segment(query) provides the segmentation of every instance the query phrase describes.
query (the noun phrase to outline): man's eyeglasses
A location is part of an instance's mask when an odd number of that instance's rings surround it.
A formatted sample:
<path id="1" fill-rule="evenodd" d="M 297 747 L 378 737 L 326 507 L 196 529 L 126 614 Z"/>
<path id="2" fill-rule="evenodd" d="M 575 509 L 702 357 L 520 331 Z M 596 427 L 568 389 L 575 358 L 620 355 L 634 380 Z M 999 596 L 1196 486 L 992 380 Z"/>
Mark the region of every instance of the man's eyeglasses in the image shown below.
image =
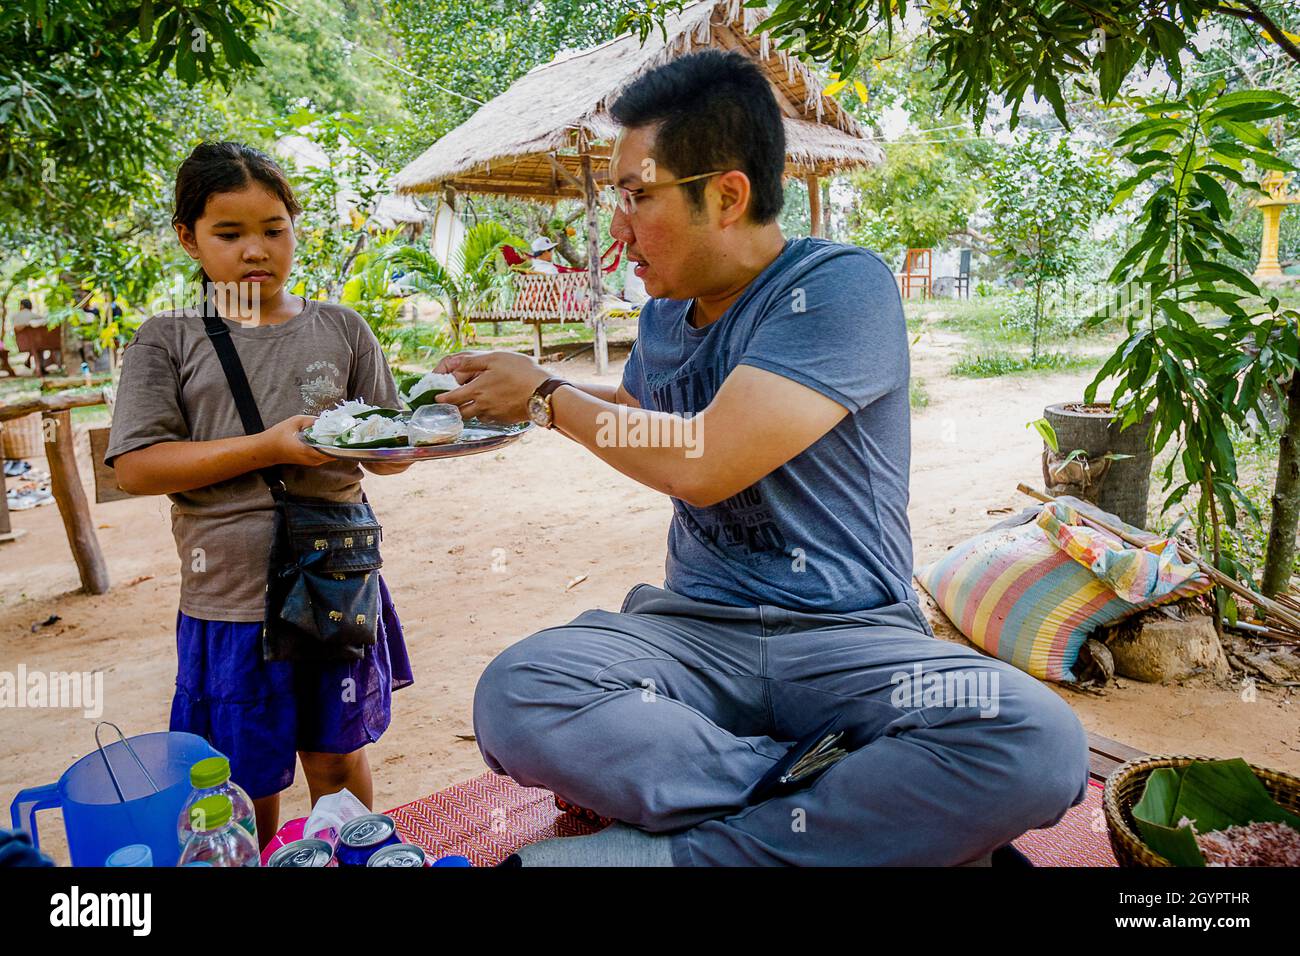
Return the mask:
<path id="1" fill-rule="evenodd" d="M 635 188 L 628 188 L 617 185 L 610 185 L 606 187 L 606 192 L 617 209 L 627 215 L 635 214 L 637 199 L 652 190 L 683 184 L 723 174 L 726 170 L 698 174 L 661 182 L 649 182 L 642 186 Z"/>

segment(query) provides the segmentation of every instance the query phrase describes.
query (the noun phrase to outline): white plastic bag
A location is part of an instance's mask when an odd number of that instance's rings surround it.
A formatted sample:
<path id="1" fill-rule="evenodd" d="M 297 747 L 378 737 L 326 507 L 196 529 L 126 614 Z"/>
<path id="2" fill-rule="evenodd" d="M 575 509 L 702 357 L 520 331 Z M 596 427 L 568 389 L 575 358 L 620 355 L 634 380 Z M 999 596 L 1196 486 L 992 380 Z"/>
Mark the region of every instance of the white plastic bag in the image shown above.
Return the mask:
<path id="1" fill-rule="evenodd" d="M 342 827 L 351 820 L 372 813 L 365 805 L 345 788 L 336 793 L 324 796 L 319 799 L 308 818 L 303 830 L 303 837 L 321 839 L 336 847 Z"/>

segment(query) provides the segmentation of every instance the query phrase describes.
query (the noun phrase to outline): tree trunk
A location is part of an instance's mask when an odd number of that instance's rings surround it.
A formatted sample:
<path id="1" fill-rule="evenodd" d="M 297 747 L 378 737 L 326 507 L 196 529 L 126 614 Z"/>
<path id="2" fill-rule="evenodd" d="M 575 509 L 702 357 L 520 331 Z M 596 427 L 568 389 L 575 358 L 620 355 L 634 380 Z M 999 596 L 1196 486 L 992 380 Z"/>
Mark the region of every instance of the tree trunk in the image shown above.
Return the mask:
<path id="1" fill-rule="evenodd" d="M 1084 449 L 1090 461 L 1099 461 L 1106 453 L 1125 454 L 1133 457 L 1113 461 L 1097 489 L 1094 503 L 1128 524 L 1141 529 L 1146 527 L 1152 456 L 1148 441 L 1153 416 L 1150 412 L 1140 421 L 1122 431 L 1112 419 L 1109 405 L 1084 406 L 1080 403 L 1063 403 L 1050 406 L 1044 410 L 1044 416 L 1055 430 L 1061 455 L 1065 456 L 1076 449 Z"/>
<path id="2" fill-rule="evenodd" d="M 1276 480 L 1271 502 L 1271 520 L 1261 590 L 1266 597 L 1272 597 L 1288 590 L 1295 553 L 1297 525 L 1300 514 L 1300 374 L 1293 374 L 1288 389 L 1287 421 L 1281 437 Z"/>
<path id="3" fill-rule="evenodd" d="M 1039 332 L 1042 319 L 1042 283 L 1041 276 L 1035 286 L 1035 301 L 1032 336 L 1031 359 L 1031 366 L 1036 364 L 1038 358 L 1039 338 Z"/>

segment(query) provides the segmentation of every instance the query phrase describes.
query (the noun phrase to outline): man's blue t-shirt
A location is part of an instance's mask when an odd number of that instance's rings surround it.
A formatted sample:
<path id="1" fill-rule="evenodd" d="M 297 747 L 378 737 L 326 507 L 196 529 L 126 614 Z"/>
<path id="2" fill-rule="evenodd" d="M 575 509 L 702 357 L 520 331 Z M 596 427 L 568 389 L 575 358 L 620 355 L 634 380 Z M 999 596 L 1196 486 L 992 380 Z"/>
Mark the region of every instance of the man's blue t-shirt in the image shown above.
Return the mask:
<path id="1" fill-rule="evenodd" d="M 870 609 L 917 598 L 911 586 L 912 550 L 907 514 L 910 453 L 909 356 L 905 318 L 892 272 L 878 256 L 861 248 L 813 238 L 789 239 L 783 250 L 718 320 L 699 330 L 688 325 L 689 300 L 651 299 L 640 312 L 639 337 L 624 368 L 623 387 L 644 408 L 687 415 L 702 412 L 737 365 L 750 365 L 791 379 L 834 399 L 851 413 L 805 451 L 730 499 L 702 509 L 673 498 L 674 514 L 669 533 L 665 587 L 693 599 L 730 605 L 771 605 L 798 610 L 838 612 Z"/>

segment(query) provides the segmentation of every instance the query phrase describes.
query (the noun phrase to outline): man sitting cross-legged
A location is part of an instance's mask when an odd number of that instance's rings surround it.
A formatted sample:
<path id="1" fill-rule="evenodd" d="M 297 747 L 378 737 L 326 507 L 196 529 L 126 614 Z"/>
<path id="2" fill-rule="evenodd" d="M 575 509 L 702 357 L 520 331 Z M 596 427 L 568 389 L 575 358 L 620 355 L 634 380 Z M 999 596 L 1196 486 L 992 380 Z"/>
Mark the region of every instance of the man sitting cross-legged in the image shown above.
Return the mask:
<path id="1" fill-rule="evenodd" d="M 438 366 L 463 384 L 440 397 L 485 420 L 514 421 L 528 416 L 574 441 L 619 471 L 673 498 L 665 586 L 637 585 L 617 613 L 597 609 L 521 640 L 490 662 L 476 689 L 473 727 L 489 767 L 622 822 L 594 836 L 544 841 L 519 851 L 523 865 L 960 864 L 980 860 L 1030 828 L 1052 825 L 1087 792 L 1085 733 L 1069 707 L 1044 685 L 998 660 L 932 637 L 911 585 L 912 551 L 907 515 L 909 458 L 908 341 L 900 299 L 889 268 L 872 252 L 816 239 L 785 239 L 779 227 L 785 150 L 781 114 L 764 74 L 743 55 L 705 52 L 673 60 L 633 82 L 611 107 L 622 128 L 610 163 L 617 204 L 612 226 L 652 298 L 641 311 L 639 336 L 617 387 L 559 382 L 524 355 L 502 352 L 453 354 Z M 807 750 L 807 775 L 773 783 L 769 770 Z"/>

